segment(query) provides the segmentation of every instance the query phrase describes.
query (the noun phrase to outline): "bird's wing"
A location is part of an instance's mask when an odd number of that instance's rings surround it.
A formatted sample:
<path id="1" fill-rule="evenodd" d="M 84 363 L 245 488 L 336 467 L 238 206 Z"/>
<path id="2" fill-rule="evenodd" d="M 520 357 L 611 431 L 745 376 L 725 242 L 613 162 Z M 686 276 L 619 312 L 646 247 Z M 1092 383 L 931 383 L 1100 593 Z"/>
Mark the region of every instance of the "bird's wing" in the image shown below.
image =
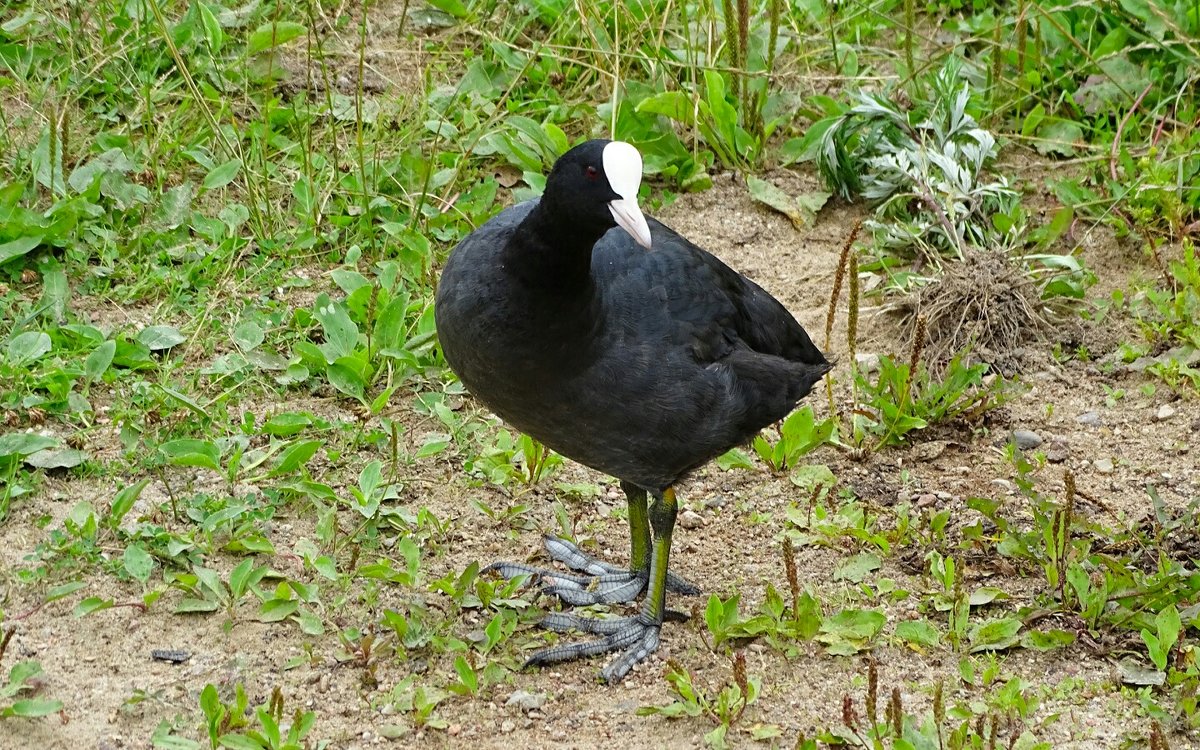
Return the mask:
<path id="1" fill-rule="evenodd" d="M 642 341 L 656 337 L 690 346 L 697 362 L 704 364 L 720 361 L 737 348 L 818 366 L 826 361 L 799 323 L 774 297 L 712 255 L 655 220 L 650 220 L 653 242 L 650 252 L 642 249 L 620 230 L 608 233 L 596 247 L 592 268 L 599 284 L 605 288 L 606 302 L 627 311 L 620 319 L 636 327 L 626 332 Z"/>

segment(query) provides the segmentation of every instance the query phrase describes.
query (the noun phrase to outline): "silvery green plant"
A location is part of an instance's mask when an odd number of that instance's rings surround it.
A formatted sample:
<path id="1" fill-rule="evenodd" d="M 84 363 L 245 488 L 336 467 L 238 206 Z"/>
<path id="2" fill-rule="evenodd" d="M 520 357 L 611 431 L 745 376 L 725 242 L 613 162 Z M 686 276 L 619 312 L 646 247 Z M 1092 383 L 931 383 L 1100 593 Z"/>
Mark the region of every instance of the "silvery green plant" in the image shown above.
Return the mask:
<path id="1" fill-rule="evenodd" d="M 1011 247 L 1024 228 L 1022 221 L 993 222 L 993 215 L 1019 216 L 1019 196 L 1002 176 L 991 176 L 986 168 L 998 153 L 997 139 L 968 112 L 971 99 L 970 85 L 961 79 L 959 66 L 951 62 L 931 78 L 928 97 L 906 111 L 887 95 L 859 91 L 850 93 L 852 105 L 839 115 L 813 125 L 820 135 L 815 144 L 815 158 L 822 175 L 831 188 L 850 201 L 860 196 L 877 205 L 875 217 L 867 222 L 881 248 L 896 250 L 913 248 L 935 261 L 946 252 L 961 260 L 967 247 Z"/>

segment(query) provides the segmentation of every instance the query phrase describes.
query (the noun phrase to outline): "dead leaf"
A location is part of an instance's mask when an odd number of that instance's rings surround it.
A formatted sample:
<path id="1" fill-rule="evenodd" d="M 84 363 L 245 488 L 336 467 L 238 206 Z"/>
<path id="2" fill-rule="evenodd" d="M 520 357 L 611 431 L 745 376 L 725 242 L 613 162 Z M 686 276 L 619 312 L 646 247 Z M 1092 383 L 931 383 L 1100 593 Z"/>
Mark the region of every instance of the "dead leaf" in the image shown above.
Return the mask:
<path id="1" fill-rule="evenodd" d="M 815 215 L 831 196 L 830 192 L 816 191 L 796 196 L 792 196 L 771 182 L 752 176 L 747 176 L 747 186 L 752 198 L 788 217 L 797 229 L 802 229 L 812 224 Z"/>
<path id="2" fill-rule="evenodd" d="M 519 184 L 523 181 L 523 176 L 520 170 L 510 165 L 503 165 L 498 167 L 494 170 L 493 177 L 501 187 L 507 188 L 511 188 Z"/>

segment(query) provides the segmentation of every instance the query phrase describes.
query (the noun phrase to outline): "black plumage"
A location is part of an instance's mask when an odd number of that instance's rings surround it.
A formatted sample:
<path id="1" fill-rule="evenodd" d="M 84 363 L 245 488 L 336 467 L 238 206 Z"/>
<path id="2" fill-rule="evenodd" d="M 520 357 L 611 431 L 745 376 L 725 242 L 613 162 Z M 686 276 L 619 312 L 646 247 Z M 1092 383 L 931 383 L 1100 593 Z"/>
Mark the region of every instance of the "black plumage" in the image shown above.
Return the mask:
<path id="1" fill-rule="evenodd" d="M 617 225 L 609 203 L 629 205 L 636 196 L 622 195 L 606 180 L 605 159 L 625 158 L 627 146 L 592 140 L 567 152 L 552 169 L 542 198 L 508 208 L 469 235 L 454 249 L 443 271 L 436 302 L 437 329 L 446 359 L 472 394 L 511 425 L 570 458 L 621 480 L 628 491 L 646 490 L 656 499 L 690 472 L 788 414 L 831 366 L 790 313 L 762 288 L 660 222 L 648 220 L 650 250 Z"/>

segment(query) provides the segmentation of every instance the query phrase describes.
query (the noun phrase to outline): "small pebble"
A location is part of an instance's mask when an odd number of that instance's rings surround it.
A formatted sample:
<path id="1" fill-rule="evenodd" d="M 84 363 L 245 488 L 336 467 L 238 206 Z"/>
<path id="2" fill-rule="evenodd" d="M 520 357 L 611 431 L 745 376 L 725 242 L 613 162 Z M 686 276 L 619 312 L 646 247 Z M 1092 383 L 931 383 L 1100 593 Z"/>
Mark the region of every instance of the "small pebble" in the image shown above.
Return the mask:
<path id="1" fill-rule="evenodd" d="M 1101 426 L 1102 422 L 1101 418 L 1098 412 L 1094 411 L 1088 411 L 1078 416 L 1077 421 L 1085 425 L 1092 427 L 1097 427 Z"/>
<path id="2" fill-rule="evenodd" d="M 1011 434 L 1010 440 L 1021 450 L 1028 450 L 1035 449 L 1042 445 L 1043 439 L 1037 433 L 1027 430 L 1014 430 Z"/>
<path id="3" fill-rule="evenodd" d="M 933 505 L 937 502 L 937 497 L 932 493 L 924 493 L 917 497 L 917 507 L 927 507 Z"/>
<path id="4" fill-rule="evenodd" d="M 693 510 L 688 509 L 679 515 L 679 522 L 682 527 L 686 529 L 695 529 L 703 526 L 704 522 L 701 516 Z"/>
<path id="5" fill-rule="evenodd" d="M 510 695 L 505 704 L 506 707 L 516 707 L 522 711 L 528 713 L 542 707 L 547 702 L 547 696 L 543 693 L 534 693 L 523 690 L 516 690 Z"/>
<path id="6" fill-rule="evenodd" d="M 948 446 L 948 441 L 931 441 L 918 444 L 911 450 L 916 458 L 923 461 L 932 461 L 940 457 L 946 450 Z"/>
<path id="7" fill-rule="evenodd" d="M 1166 421 L 1173 417 L 1176 413 L 1176 408 L 1169 404 L 1163 404 L 1157 411 L 1155 417 L 1156 421 Z"/>
<path id="8" fill-rule="evenodd" d="M 1048 462 L 1057 464 L 1065 462 L 1069 455 L 1069 450 L 1066 444 L 1061 442 L 1055 442 L 1050 446 L 1046 452 L 1046 458 Z"/>
<path id="9" fill-rule="evenodd" d="M 1112 474 L 1115 468 L 1112 460 L 1107 458 L 1102 458 L 1093 462 L 1093 466 L 1099 474 Z"/>
<path id="10" fill-rule="evenodd" d="M 511 720 L 505 720 L 501 725 L 500 729 L 502 733 L 509 733 L 513 732 L 516 728 L 516 723 Z"/>

